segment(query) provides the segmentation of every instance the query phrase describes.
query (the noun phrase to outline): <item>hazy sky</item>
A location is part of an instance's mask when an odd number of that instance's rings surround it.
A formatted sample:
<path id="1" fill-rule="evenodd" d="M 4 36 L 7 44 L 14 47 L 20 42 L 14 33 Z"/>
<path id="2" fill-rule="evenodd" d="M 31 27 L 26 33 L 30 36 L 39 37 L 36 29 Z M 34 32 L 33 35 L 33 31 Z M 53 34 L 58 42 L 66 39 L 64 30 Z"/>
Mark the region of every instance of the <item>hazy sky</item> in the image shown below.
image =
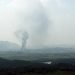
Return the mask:
<path id="1" fill-rule="evenodd" d="M 74 46 L 75 44 L 75 0 L 0 0 L 0 40 L 7 41 L 11 41 L 17 43 L 19 42 L 14 33 L 15 32 L 20 29 L 20 30 L 24 30 L 28 32 L 29 36 L 28 42 L 27 43 L 27 47 L 31 48 L 38 47 L 49 46 L 47 47 L 51 46 L 49 47 L 56 46 Z"/>

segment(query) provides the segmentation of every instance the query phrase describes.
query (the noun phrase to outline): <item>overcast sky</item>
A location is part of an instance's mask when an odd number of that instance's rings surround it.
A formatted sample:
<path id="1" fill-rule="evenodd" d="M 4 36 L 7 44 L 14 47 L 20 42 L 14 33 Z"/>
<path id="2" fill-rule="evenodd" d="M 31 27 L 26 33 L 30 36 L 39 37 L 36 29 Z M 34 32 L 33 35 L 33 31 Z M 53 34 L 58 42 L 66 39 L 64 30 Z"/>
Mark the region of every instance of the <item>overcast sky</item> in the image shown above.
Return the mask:
<path id="1" fill-rule="evenodd" d="M 32 48 L 42 47 L 44 46 L 53 47 L 58 46 L 56 47 L 64 46 L 62 47 L 69 46 L 75 46 L 75 0 L 0 0 L 0 40 L 7 41 L 16 42 L 14 43 L 19 43 L 19 41 L 16 37 L 14 33 L 18 30 L 24 30 L 28 32 L 29 36 L 29 38 L 27 42 L 27 47 Z"/>

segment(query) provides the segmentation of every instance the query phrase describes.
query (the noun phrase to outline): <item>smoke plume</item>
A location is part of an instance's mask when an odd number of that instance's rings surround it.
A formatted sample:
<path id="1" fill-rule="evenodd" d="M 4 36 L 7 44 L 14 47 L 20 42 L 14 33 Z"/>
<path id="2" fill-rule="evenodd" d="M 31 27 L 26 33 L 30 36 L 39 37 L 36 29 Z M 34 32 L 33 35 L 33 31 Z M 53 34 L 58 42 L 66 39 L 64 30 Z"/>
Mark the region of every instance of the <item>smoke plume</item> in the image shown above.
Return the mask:
<path id="1" fill-rule="evenodd" d="M 25 31 L 22 30 L 18 30 L 20 31 L 16 31 L 15 34 L 19 41 L 21 45 L 21 50 L 24 50 L 26 47 L 28 37 L 29 37 L 27 32 L 24 30 Z"/>
<path id="2" fill-rule="evenodd" d="M 30 1 L 26 1 L 27 6 L 26 4 L 25 8 L 26 7 L 28 8 L 26 8 L 22 11 L 23 10 L 20 11 L 19 9 L 20 14 L 19 12 L 18 16 L 20 19 L 21 24 L 19 25 L 22 30 L 24 29 L 25 30 L 28 32 L 30 37 L 29 38 L 27 43 L 28 47 L 31 46 L 32 47 L 36 47 L 34 48 L 38 47 L 39 48 L 44 46 L 47 35 L 48 27 L 48 17 L 46 12 L 45 9 L 40 1 L 36 0 L 32 0 Z M 24 6 L 22 7 L 23 8 L 24 8 Z"/>

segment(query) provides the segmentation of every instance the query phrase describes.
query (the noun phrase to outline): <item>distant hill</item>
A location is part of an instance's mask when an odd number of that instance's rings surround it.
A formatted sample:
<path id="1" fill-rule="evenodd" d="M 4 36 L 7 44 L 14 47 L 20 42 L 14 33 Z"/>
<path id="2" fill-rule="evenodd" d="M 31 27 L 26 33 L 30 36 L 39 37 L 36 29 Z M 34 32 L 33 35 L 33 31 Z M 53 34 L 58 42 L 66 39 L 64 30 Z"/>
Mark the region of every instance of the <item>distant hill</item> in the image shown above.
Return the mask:
<path id="1" fill-rule="evenodd" d="M 50 48 L 44 47 L 46 48 L 36 49 L 26 49 L 23 51 L 30 53 L 28 52 L 33 53 L 63 53 L 68 52 L 66 53 L 71 52 L 75 52 L 75 48 L 71 48 L 57 47 Z M 20 49 L 20 46 L 18 44 L 7 41 L 0 41 L 0 51 L 15 51 Z"/>
<path id="2" fill-rule="evenodd" d="M 54 47 L 50 48 L 47 48 L 35 49 L 30 50 L 35 53 L 35 52 L 38 53 L 67 53 L 72 52 L 70 53 L 75 52 L 75 48 L 66 47 L 68 48 L 62 47 Z"/>
<path id="3" fill-rule="evenodd" d="M 20 49 L 19 45 L 16 44 L 11 42 L 5 41 L 0 41 L 0 51 L 5 51 L 12 50 L 16 50 Z"/>

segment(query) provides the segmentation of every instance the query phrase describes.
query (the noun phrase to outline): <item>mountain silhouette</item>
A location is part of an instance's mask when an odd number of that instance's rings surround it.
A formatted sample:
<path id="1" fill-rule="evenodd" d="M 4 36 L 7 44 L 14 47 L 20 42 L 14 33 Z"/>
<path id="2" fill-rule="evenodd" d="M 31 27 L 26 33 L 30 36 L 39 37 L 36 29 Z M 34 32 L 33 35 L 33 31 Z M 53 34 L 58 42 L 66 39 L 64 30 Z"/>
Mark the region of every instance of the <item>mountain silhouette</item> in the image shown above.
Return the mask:
<path id="1" fill-rule="evenodd" d="M 12 50 L 16 50 L 20 49 L 19 45 L 18 45 L 15 43 L 10 42 L 6 41 L 0 41 L 0 51 L 5 51 Z"/>

